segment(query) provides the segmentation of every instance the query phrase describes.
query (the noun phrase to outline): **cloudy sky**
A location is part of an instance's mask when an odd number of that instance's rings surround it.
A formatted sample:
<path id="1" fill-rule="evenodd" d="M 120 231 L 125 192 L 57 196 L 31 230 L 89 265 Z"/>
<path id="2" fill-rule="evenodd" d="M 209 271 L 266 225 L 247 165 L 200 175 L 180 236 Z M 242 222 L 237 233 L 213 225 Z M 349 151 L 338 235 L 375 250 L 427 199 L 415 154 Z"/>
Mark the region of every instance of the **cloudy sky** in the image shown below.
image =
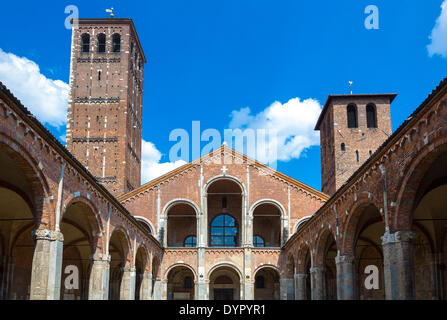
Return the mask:
<path id="1" fill-rule="evenodd" d="M 64 142 L 68 89 L 71 31 L 65 28 L 65 6 L 77 5 L 80 17 L 107 17 L 105 9 L 114 5 L 117 17 L 132 17 L 149 63 L 145 67 L 143 118 L 142 183 L 146 182 L 193 159 L 169 160 L 169 151 L 175 143 L 168 138 L 173 129 L 182 129 L 191 134 L 192 121 L 200 121 L 201 130 L 212 128 L 224 135 L 224 129 L 274 129 L 276 150 L 261 161 L 277 161 L 277 169 L 320 190 L 320 168 L 319 133 L 312 130 L 328 94 L 348 94 L 348 81 L 352 80 L 354 93 L 400 93 L 392 106 L 392 121 L 394 130 L 418 106 L 446 74 L 447 58 L 447 2 L 432 0 L 424 2 L 373 1 L 379 10 L 379 30 L 365 29 L 365 9 L 371 2 L 352 0 L 313 2 L 291 1 L 208 1 L 134 1 L 130 4 L 105 1 L 77 1 L 5 2 L 0 13 L 0 26 L 3 31 L 0 43 L 0 80 L 60 139 Z"/>

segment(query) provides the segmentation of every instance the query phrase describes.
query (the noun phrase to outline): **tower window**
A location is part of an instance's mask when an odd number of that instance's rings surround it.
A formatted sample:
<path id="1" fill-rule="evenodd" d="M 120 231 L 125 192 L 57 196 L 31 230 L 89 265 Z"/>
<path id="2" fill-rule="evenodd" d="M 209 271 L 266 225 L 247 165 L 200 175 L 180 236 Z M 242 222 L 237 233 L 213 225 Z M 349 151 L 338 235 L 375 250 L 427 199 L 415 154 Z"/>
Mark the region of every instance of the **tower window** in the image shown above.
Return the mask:
<path id="1" fill-rule="evenodd" d="M 116 53 L 120 52 L 121 38 L 122 37 L 118 34 L 114 34 L 112 37 L 112 50 L 115 54 Z"/>
<path id="2" fill-rule="evenodd" d="M 98 71 L 98 81 L 101 81 L 101 71 Z"/>
<path id="3" fill-rule="evenodd" d="M 356 161 L 359 162 L 359 153 L 360 152 L 356 151 Z"/>
<path id="4" fill-rule="evenodd" d="M 370 158 L 372 156 L 372 152 L 373 151 L 369 150 L 369 154 Z"/>
<path id="5" fill-rule="evenodd" d="M 81 37 L 81 52 L 83 53 L 87 53 L 89 52 L 90 42 L 90 35 L 86 33 L 83 33 Z"/>
<path id="6" fill-rule="evenodd" d="M 98 44 L 97 51 L 99 53 L 105 53 L 106 49 L 106 38 L 105 34 L 102 33 L 97 36 L 97 46 Z"/>
<path id="7" fill-rule="evenodd" d="M 368 104 L 366 108 L 367 122 L 367 127 L 370 128 L 377 128 L 377 117 L 376 106 L 373 104 Z"/>
<path id="8" fill-rule="evenodd" d="M 354 104 L 349 104 L 347 107 L 347 112 L 348 128 L 356 128 L 358 127 L 357 112 L 357 106 Z"/>
<path id="9" fill-rule="evenodd" d="M 341 146 L 341 151 L 344 152 L 345 150 L 345 143 L 342 143 Z"/>

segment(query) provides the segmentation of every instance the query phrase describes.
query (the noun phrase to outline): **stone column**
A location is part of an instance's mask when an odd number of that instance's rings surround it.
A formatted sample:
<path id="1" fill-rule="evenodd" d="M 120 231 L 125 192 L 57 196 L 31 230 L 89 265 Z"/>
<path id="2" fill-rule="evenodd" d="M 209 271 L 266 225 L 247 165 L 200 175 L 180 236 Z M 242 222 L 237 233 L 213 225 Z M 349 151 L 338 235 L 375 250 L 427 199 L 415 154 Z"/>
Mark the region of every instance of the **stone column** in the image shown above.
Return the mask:
<path id="1" fill-rule="evenodd" d="M 197 290 L 197 300 L 208 300 L 208 287 L 206 283 L 205 276 L 205 247 L 199 247 L 198 250 L 198 269 Z"/>
<path id="2" fill-rule="evenodd" d="M 152 274 L 150 273 L 145 273 L 143 274 L 142 275 L 142 279 L 140 291 L 140 300 L 151 300 L 152 284 Z"/>
<path id="3" fill-rule="evenodd" d="M 41 229 L 34 232 L 35 242 L 34 256 L 33 256 L 31 280 L 30 293 L 30 300 L 56 300 L 60 299 L 61 276 L 63 249 L 63 236 L 61 232 L 47 229 Z"/>
<path id="4" fill-rule="evenodd" d="M 283 300 L 294 300 L 294 279 L 288 278 L 281 278 L 280 281 L 280 299 Z"/>
<path id="5" fill-rule="evenodd" d="M 354 256 L 352 255 L 337 255 L 335 259 L 336 265 L 337 275 L 336 279 L 337 287 L 337 300 L 355 300 L 355 289 Z"/>
<path id="6" fill-rule="evenodd" d="M 296 274 L 294 275 L 295 283 L 295 300 L 306 300 L 308 299 L 307 294 L 306 284 L 307 278 L 307 274 Z"/>
<path id="7" fill-rule="evenodd" d="M 167 298 L 167 280 L 162 280 L 156 279 L 154 283 L 154 292 L 153 297 L 154 295 L 154 300 L 166 300 Z"/>
<path id="8" fill-rule="evenodd" d="M 136 275 L 135 268 L 131 267 L 125 267 L 124 270 L 121 283 L 120 291 L 120 300 L 135 300 L 135 293 Z"/>
<path id="9" fill-rule="evenodd" d="M 313 267 L 310 269 L 311 279 L 311 296 L 312 300 L 324 300 L 325 298 L 325 280 L 324 271 L 323 267 Z"/>
<path id="10" fill-rule="evenodd" d="M 92 265 L 90 277 L 89 285 L 88 300 L 108 300 L 109 288 L 110 266 L 110 256 L 99 254 L 101 255 L 92 255 Z"/>
<path id="11" fill-rule="evenodd" d="M 247 300 L 254 300 L 254 289 L 253 280 L 251 276 L 252 271 L 251 267 L 252 263 L 252 251 L 250 247 L 246 244 L 247 245 L 244 249 L 244 270 L 243 275 L 244 279 L 242 279 L 243 284 L 244 288 L 244 296 L 240 298 L 242 299 Z"/>
<path id="12" fill-rule="evenodd" d="M 385 296 L 387 300 L 410 300 L 415 298 L 414 281 L 414 273 L 413 254 L 412 241 L 415 232 L 408 230 L 391 233 L 387 231 L 382 238 L 384 263 Z"/>

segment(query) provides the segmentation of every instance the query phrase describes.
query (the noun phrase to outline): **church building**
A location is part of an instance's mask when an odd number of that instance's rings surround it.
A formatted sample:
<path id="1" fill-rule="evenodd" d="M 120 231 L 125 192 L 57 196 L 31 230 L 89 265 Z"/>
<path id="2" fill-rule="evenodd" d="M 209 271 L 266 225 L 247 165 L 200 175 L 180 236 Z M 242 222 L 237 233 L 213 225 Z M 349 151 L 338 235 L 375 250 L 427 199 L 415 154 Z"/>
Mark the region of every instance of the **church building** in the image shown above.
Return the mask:
<path id="1" fill-rule="evenodd" d="M 393 134 L 391 125 L 391 105 L 397 95 L 392 93 L 329 95 L 315 127 L 320 134 L 322 191 L 317 190 L 238 152 L 224 144 L 219 148 L 141 186 L 141 165 L 144 63 L 151 58 L 145 56 L 132 19 L 78 19 L 72 37 L 66 147 L 61 144 L 27 110 L 4 85 L 0 85 L 0 299 L 91 299 L 202 300 L 447 299 L 447 157 L 447 82 L 446 78 Z M 73 265 L 79 272 L 79 286 L 66 286 Z"/>

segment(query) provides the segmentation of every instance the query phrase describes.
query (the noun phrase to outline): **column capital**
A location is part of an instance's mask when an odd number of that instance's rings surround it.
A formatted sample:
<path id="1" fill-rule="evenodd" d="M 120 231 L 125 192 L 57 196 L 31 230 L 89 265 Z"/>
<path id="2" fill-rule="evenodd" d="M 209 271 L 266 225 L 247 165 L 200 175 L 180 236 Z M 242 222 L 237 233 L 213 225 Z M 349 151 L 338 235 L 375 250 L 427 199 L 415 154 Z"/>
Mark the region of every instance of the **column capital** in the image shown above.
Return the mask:
<path id="1" fill-rule="evenodd" d="M 32 233 L 36 240 L 40 240 L 57 241 L 63 242 L 64 240 L 63 234 L 59 231 L 48 229 L 37 229 L 32 232 Z"/>
<path id="2" fill-rule="evenodd" d="M 401 242 L 410 242 L 415 238 L 415 234 L 413 231 L 409 230 L 399 230 L 401 231 L 397 231 L 394 233 L 387 232 L 381 237 L 383 246 L 385 244 L 387 244 Z"/>
<path id="3" fill-rule="evenodd" d="M 123 270 L 123 272 L 136 272 L 136 268 L 134 267 L 125 267 L 121 270 Z"/>
<path id="4" fill-rule="evenodd" d="M 335 258 L 335 263 L 338 264 L 347 263 L 351 264 L 353 263 L 355 259 L 354 255 L 348 254 L 344 254 L 346 255 L 337 255 Z"/>
<path id="5" fill-rule="evenodd" d="M 89 258 L 94 262 L 110 262 L 111 260 L 111 256 L 100 252 L 101 253 L 96 253 L 89 255 Z"/>
<path id="6" fill-rule="evenodd" d="M 315 266 L 310 268 L 310 273 L 324 272 L 324 267 L 321 267 Z"/>

